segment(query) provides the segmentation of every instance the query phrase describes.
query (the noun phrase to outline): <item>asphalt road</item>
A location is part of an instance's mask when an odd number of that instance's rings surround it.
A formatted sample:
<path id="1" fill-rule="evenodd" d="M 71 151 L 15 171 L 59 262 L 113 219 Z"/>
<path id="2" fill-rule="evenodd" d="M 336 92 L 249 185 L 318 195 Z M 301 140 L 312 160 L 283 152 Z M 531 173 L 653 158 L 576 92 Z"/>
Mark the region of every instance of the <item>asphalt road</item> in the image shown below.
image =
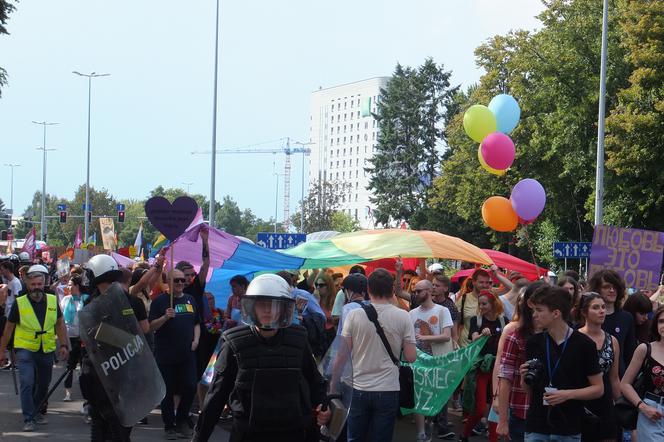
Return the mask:
<path id="1" fill-rule="evenodd" d="M 89 425 L 85 423 L 81 410 L 83 402 L 77 383 L 77 371 L 75 376 L 71 402 L 63 402 L 64 388 L 61 383 L 50 398 L 47 417 L 48 423 L 44 425 L 38 425 L 37 431 L 28 433 L 22 431 L 23 424 L 19 396 L 15 396 L 11 372 L 7 370 L 0 370 L 0 442 L 23 442 L 31 440 L 44 440 L 81 442 L 90 440 Z M 163 426 L 159 410 L 153 410 L 148 419 L 148 425 L 137 425 L 132 432 L 132 442 L 163 441 Z M 395 430 L 394 442 L 401 442 L 414 441 L 416 435 L 415 426 L 410 416 L 399 418 Z M 224 430 L 230 426 L 226 424 L 217 426 L 211 440 L 217 442 L 227 442 L 229 437 L 228 431 Z M 450 411 L 449 418 L 453 422 L 458 435 L 461 420 L 458 412 Z M 53 384 L 63 372 L 63 368 L 57 366 L 53 371 Z M 477 437 L 472 440 L 480 441 L 487 439 L 482 437 Z"/>

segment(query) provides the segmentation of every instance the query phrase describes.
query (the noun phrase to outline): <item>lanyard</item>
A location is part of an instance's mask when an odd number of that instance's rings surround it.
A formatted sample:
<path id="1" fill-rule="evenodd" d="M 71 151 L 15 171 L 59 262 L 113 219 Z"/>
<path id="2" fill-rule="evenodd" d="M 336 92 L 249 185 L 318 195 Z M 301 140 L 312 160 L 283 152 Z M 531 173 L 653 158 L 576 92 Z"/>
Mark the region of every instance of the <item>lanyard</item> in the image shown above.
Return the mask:
<path id="1" fill-rule="evenodd" d="M 561 360 L 566 348 L 569 338 L 571 334 L 571 329 L 568 329 L 563 344 L 562 351 L 552 370 L 551 366 L 550 347 L 549 341 L 551 338 L 547 332 L 546 347 L 547 367 L 549 375 L 549 386 L 553 386 L 553 377 L 559 366 Z"/>

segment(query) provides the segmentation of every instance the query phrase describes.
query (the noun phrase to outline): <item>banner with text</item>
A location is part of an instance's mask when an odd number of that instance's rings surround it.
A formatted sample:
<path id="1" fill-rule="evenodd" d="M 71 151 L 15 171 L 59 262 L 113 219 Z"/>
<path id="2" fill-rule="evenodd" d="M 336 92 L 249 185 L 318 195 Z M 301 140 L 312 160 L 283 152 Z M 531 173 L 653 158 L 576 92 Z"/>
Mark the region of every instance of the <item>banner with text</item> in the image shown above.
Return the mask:
<path id="1" fill-rule="evenodd" d="M 664 232 L 614 227 L 603 225 L 597 225 L 594 231 L 589 270 L 589 276 L 602 269 L 611 269 L 620 274 L 628 288 L 656 290 L 659 285 L 659 279 L 661 270 L 664 247 Z"/>
<path id="2" fill-rule="evenodd" d="M 411 366 L 414 376 L 415 402 L 415 409 L 401 409 L 402 414 L 418 413 L 427 416 L 434 416 L 442 410 L 443 405 L 447 402 L 472 366 L 488 338 L 484 336 L 463 348 L 441 356 L 431 356 L 418 350 L 417 360 L 411 364 L 405 364 Z"/>

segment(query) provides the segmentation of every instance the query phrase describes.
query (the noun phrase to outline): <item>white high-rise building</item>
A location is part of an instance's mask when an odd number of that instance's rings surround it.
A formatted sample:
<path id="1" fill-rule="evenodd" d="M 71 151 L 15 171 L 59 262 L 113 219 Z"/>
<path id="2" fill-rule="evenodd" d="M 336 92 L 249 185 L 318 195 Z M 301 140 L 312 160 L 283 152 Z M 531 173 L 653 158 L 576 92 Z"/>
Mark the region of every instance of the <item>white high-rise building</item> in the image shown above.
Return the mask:
<path id="1" fill-rule="evenodd" d="M 309 140 L 312 144 L 309 167 L 309 185 L 310 189 L 318 180 L 330 182 L 348 183 L 349 190 L 342 198 L 341 209 L 359 222 L 362 228 L 374 228 L 373 207 L 369 200 L 371 194 L 368 188 L 369 176 L 364 169 L 373 154 L 378 138 L 378 124 L 371 114 L 376 112 L 376 103 L 380 95 L 380 90 L 385 88 L 390 77 L 376 77 L 369 79 L 318 90 L 313 92 L 311 97 L 310 128 Z"/>

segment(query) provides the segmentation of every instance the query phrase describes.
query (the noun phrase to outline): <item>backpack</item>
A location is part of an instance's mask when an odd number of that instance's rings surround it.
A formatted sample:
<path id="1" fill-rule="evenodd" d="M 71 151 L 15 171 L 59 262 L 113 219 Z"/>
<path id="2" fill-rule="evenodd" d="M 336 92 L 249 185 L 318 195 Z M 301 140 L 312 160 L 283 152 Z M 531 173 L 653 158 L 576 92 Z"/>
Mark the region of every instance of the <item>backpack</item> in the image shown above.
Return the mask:
<path id="1" fill-rule="evenodd" d="M 325 332 L 325 318 L 318 314 L 309 314 L 302 317 L 301 325 L 306 329 L 307 333 L 308 341 L 314 356 L 319 357 L 323 356 L 329 345 Z"/>

